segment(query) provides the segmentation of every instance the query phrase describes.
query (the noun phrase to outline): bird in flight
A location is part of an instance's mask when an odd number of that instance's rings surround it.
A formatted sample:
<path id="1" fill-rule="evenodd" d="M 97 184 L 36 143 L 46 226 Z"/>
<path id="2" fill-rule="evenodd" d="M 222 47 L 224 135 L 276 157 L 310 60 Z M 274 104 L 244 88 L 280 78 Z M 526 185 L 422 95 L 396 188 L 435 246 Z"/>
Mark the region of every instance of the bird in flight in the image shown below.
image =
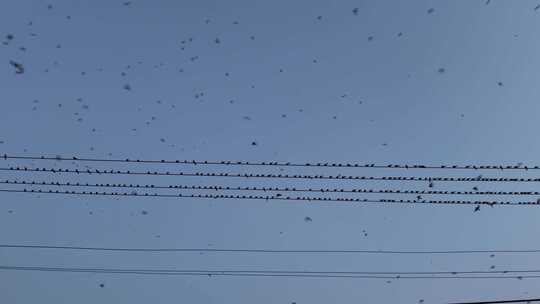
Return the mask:
<path id="1" fill-rule="evenodd" d="M 15 69 L 16 74 L 23 74 L 25 70 L 23 65 L 20 63 L 16 62 L 12 60 L 9 61 L 9 62 L 11 66 L 13 66 Z"/>

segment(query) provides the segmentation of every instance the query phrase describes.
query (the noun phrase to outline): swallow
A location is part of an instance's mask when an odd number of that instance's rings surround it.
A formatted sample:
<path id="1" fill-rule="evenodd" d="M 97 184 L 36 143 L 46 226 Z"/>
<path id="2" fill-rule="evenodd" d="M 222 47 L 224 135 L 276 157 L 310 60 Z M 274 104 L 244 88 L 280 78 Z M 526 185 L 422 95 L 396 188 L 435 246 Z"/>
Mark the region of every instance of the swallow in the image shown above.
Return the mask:
<path id="1" fill-rule="evenodd" d="M 9 64 L 15 68 L 15 73 L 18 74 L 23 74 L 25 70 L 23 65 L 20 63 L 16 62 L 10 59 Z"/>

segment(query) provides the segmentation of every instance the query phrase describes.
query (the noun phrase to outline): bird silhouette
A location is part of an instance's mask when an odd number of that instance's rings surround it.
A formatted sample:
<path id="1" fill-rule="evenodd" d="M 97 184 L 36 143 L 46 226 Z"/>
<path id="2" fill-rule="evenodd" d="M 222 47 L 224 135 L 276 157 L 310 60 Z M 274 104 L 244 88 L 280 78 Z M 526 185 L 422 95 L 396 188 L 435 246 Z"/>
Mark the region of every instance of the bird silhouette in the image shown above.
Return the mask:
<path id="1" fill-rule="evenodd" d="M 23 74 L 25 71 L 24 66 L 22 64 L 12 60 L 11 61 L 10 59 L 9 64 L 15 68 L 15 73 L 18 74 Z"/>
<path id="2" fill-rule="evenodd" d="M 480 205 L 477 205 L 474 209 L 473 213 L 474 212 L 476 212 L 480 211 Z"/>

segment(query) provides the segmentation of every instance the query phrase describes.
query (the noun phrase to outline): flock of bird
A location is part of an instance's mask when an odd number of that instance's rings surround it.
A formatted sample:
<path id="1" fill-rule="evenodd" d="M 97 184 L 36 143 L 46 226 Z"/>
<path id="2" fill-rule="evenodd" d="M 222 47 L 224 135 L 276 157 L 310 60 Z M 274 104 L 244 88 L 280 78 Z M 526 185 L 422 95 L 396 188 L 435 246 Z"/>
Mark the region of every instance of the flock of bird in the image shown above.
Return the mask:
<path id="1" fill-rule="evenodd" d="M 8 60 L 8 64 L 13 68 L 15 74 L 20 76 L 29 71 L 19 59 L 13 58 Z M 7 47 L 17 44 L 17 36 L 13 33 L 6 33 L 2 44 Z M 193 36 L 180 41 L 180 50 L 187 50 L 194 41 Z M 76 123 L 80 123 L 84 122 L 83 114 L 79 112 L 74 113 Z M 123 90 L 130 91 L 134 90 L 132 84 L 127 82 L 120 86 Z M 205 91 L 199 91 L 194 94 L 195 99 L 201 101 L 205 96 Z M 360 12 L 360 8 L 356 7 L 349 10 L 354 17 L 359 17 Z M 128 64 L 121 73 L 123 77 L 127 76 L 127 71 L 131 69 L 133 65 Z M 33 51 L 24 46 L 19 46 L 18 50 L 25 53 Z M 218 37 L 214 37 L 212 42 L 217 45 L 222 44 L 222 39 Z M 440 67 L 435 70 L 442 75 L 446 72 L 446 67 Z M 437 13 L 435 8 L 428 8 L 426 13 L 430 15 Z M 189 61 L 193 62 L 199 59 L 198 55 L 189 56 Z M 45 8 L 49 11 L 53 11 L 56 7 L 49 3 Z M 150 126 L 150 124 L 158 118 L 154 115 L 151 120 L 145 122 L 146 126 Z M 130 1 L 120 3 L 125 7 L 129 7 L 134 4 Z M 256 139 L 250 142 L 250 146 L 259 146 L 260 144 Z M 369 35 L 366 41 L 371 42 L 376 38 L 372 35 Z M 153 68 L 159 68 L 165 65 L 161 61 L 159 64 L 155 64 Z M 84 111 L 89 109 L 88 103 L 81 106 Z M 167 143 L 167 141 L 163 136 L 158 139 L 162 143 Z M 37 37 L 38 33 L 30 32 L 29 36 Z M 251 120 L 251 116 L 244 115 L 242 119 Z M 97 67 L 95 71 L 104 72 L 102 67 Z M 323 19 L 322 14 L 315 17 L 319 21 Z M 62 44 L 57 42 L 56 47 L 58 49 L 62 48 Z M 288 115 L 284 113 L 279 117 L 287 119 Z M 135 132 L 139 131 L 139 128 L 130 128 L 131 131 Z M 34 111 L 38 109 L 38 104 L 31 107 Z M 68 20 L 73 19 L 69 14 L 64 17 Z M 31 27 L 35 24 L 31 20 L 27 25 Z M 255 35 L 250 35 L 249 40 L 255 40 Z M 223 72 L 226 77 L 230 77 L 230 72 Z M 503 86 L 503 81 L 498 81 L 497 86 Z M 87 72 L 81 70 L 81 76 L 85 76 Z M 234 104 L 236 99 L 230 99 L 229 103 Z M 403 36 L 403 32 L 398 32 L 397 37 Z M 36 69 L 30 69 L 30 73 L 36 73 Z M 337 119 L 337 115 L 331 115 L 331 119 Z M 88 149 L 95 152 L 95 147 L 93 146 Z M 206 18 L 205 23 L 209 24 L 211 20 Z M 177 104 L 171 104 L 171 108 L 176 108 Z M 57 108 L 62 108 L 63 104 L 59 103 Z M 53 65 L 58 66 L 58 61 L 54 61 Z M 239 21 L 233 21 L 233 24 L 238 25 Z M 279 72 L 283 73 L 284 69 L 280 67 Z M 318 63 L 317 59 L 313 59 L 313 63 Z M 139 61 L 135 64 L 139 65 L 144 62 Z M 183 72 L 184 68 L 180 68 L 178 72 Z M 176 144 L 170 144 L 171 147 L 176 147 Z M 96 132 L 96 128 L 92 128 L 92 132 Z M 533 9 L 538 11 L 538 5 Z M 49 72 L 49 67 L 43 71 Z M 348 94 L 341 94 L 342 98 Z M 81 97 L 76 100 L 82 102 Z M 298 112 L 303 112 L 303 109 L 299 109 Z M 386 147 L 389 143 L 383 143 Z M 490 4 L 489 0 L 485 4 Z M 251 84 L 251 88 L 256 87 Z M 33 102 L 39 102 L 37 99 Z M 358 102 L 362 104 L 363 100 Z"/>
<path id="2" fill-rule="evenodd" d="M 104 159 L 87 159 L 80 157 L 10 157 L 4 153 L 2 161 L 61 161 L 84 162 L 84 167 L 59 168 L 17 164 L 0 167 L 0 171 L 21 176 L 0 180 L 0 184 L 16 187 L 0 191 L 16 194 L 47 194 L 83 196 L 166 197 L 176 198 L 272 200 L 311 202 L 353 202 L 450 204 L 473 205 L 472 213 L 480 212 L 481 205 L 540 205 L 540 198 L 529 201 L 515 201 L 448 199 L 440 200 L 432 197 L 442 195 L 469 196 L 540 196 L 540 191 L 479 190 L 478 183 L 540 183 L 540 178 L 516 177 L 486 177 L 479 175 L 470 177 L 438 176 L 383 176 L 353 175 L 349 173 L 329 174 L 270 173 L 258 170 L 250 173 L 164 170 L 130 170 L 93 167 L 85 163 L 104 161 L 131 164 L 171 164 L 244 166 L 289 167 L 336 169 L 354 168 L 377 169 L 449 169 L 506 171 L 513 170 L 539 170 L 540 166 L 512 165 L 448 165 L 436 166 L 397 164 L 379 165 L 372 163 L 305 162 L 301 163 L 272 162 L 174 160 Z M 307 185 L 300 186 L 282 185 L 255 186 L 249 185 L 240 186 L 197 184 L 165 184 L 126 182 L 99 182 L 57 181 L 58 176 L 64 177 L 69 173 L 79 175 L 110 175 L 114 177 L 122 175 L 139 175 L 149 179 L 153 176 L 211 177 L 226 178 L 235 177 L 244 179 L 287 179 L 306 180 Z M 404 182 L 421 182 L 423 189 L 410 189 L 355 187 L 320 187 L 310 184 L 313 180 Z M 336 197 L 298 195 L 293 197 L 289 192 L 325 194 L 372 194 L 413 195 L 415 198 L 362 198 L 346 196 Z M 6 67 L 13 70 L 14 76 L 22 78 L 31 73 L 37 73 L 38 69 L 18 58 L 8 58 Z M 143 65 L 143 60 L 128 65 L 119 73 L 123 80 L 118 86 L 118 90 L 126 94 L 133 94 L 138 88 L 126 79 L 133 67 Z M 18 51 L 25 54 L 34 51 L 26 46 L 18 45 L 18 34 L 6 33 L 1 45 L 7 48 L 14 47 Z M 465 190 L 436 189 L 440 183 L 465 182 L 475 185 Z M 55 179 L 38 181 L 22 175 L 31 172 L 53 174 Z M 179 51 L 188 52 L 195 41 L 194 36 L 179 40 Z M 209 95 L 204 89 L 196 89 L 192 96 L 197 103 L 203 103 Z M 77 97 L 74 102 L 84 111 L 90 111 L 90 106 L 83 97 Z M 142 192 L 150 189 L 199 191 L 194 193 Z M 436 75 L 448 73 L 447 66 L 433 66 L 429 72 Z M 220 37 L 209 38 L 213 47 L 222 46 L 227 41 Z M 73 113 L 76 123 L 85 123 L 84 113 L 78 111 Z M 144 125 L 148 127 L 160 119 L 155 115 L 149 115 Z M 186 59 L 189 64 L 202 60 L 199 55 L 189 54 Z M 349 8 L 348 14 L 358 18 L 361 12 L 359 7 Z M 379 37 L 371 34 L 361 41 L 376 44 Z M 259 140 L 251 140 L 245 144 L 254 149 L 262 144 Z M 37 111 L 41 105 L 40 100 L 33 98 L 31 110 Z M 130 188 L 126 192 L 102 191 L 103 188 Z M 176 147 L 164 135 L 155 140 Z M 236 105 L 238 98 L 226 98 L 225 104 Z M 423 14 L 433 15 L 439 11 L 429 7 Z M 245 39 L 253 42 L 261 36 L 250 34 Z M 254 119 L 251 115 L 240 115 L 242 120 L 248 122 Z M 221 74 L 230 79 L 235 73 L 223 70 Z M 153 69 L 160 69 L 167 64 L 160 62 L 153 65 Z M 126 0 L 120 4 L 125 7 L 130 7 L 135 3 Z M 306 216 L 302 219 L 306 223 L 313 223 L 313 217 Z M 160 99 L 155 101 L 155 105 L 162 106 L 168 104 Z M 65 103 L 56 103 L 55 108 L 66 109 Z M 502 89 L 505 85 L 500 79 L 494 84 Z M 286 120 L 292 113 L 282 113 L 279 117 Z M 171 111 L 182 107 L 175 104 L 169 104 Z M 140 127 L 130 127 L 130 132 L 140 132 Z M 55 6 L 49 4 L 44 7 L 48 11 L 54 10 Z M 335 94 L 342 99 L 350 98 L 348 94 Z M 319 63 L 317 58 L 308 58 L 313 65 Z M 276 70 L 285 74 L 287 69 L 279 66 Z M 104 73 L 103 67 L 95 67 L 95 72 Z M 317 14 L 314 19 L 321 21 L 326 17 Z M 186 73 L 185 67 L 178 67 L 178 73 Z M 80 77 L 87 77 L 88 71 L 80 71 Z M 61 65 L 56 59 L 51 66 L 56 67 Z M 62 49 L 63 43 L 57 43 L 54 48 Z M 31 20 L 27 25 L 34 30 L 34 24 Z M 68 187 L 77 187 L 79 190 L 64 190 Z M 399 31 L 397 37 L 403 37 L 406 33 Z M 89 132 L 96 133 L 98 128 L 92 127 Z M 38 33 L 30 32 L 29 36 L 38 37 Z M 142 106 L 137 106 L 137 112 L 143 112 Z M 237 190 L 243 194 L 227 194 Z M 51 68 L 47 67 L 42 72 L 49 73 Z M 305 113 L 301 107 L 294 112 Z M 249 89 L 255 89 L 255 84 L 249 84 Z M 205 24 L 211 23 L 211 19 L 204 19 Z M 337 115 L 330 114 L 331 119 L 337 119 Z M 92 145 L 89 149 L 93 153 L 96 147 Z M 147 215 L 148 211 L 142 210 L 141 215 Z M 531 9 L 535 11 L 540 9 L 538 5 Z M 6 140 L 0 140 L 0 145 L 6 144 Z M 102 188 L 96 192 L 87 189 Z M 367 237 L 367 232 L 362 229 L 362 234 Z M 489 5 L 492 1 L 486 0 L 484 4 Z M 71 20 L 72 16 L 68 15 L 64 19 Z M 239 25 L 239 21 L 233 21 L 233 25 Z M 365 100 L 359 100 L 357 104 L 363 104 Z M 104 288 L 105 284 L 100 282 L 99 287 Z M 251 194 L 262 192 L 266 195 Z M 418 303 L 425 303 L 422 298 Z M 381 145 L 387 147 L 388 142 Z"/>

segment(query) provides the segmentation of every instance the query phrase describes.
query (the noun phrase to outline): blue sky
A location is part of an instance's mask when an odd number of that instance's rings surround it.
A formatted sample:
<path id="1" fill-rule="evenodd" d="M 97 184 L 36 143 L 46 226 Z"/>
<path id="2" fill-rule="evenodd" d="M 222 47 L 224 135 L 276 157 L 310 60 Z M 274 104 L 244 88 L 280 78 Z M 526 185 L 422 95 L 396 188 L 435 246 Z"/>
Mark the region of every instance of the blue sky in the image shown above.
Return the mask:
<path id="1" fill-rule="evenodd" d="M 536 140 L 538 101 L 540 12 L 535 1 L 384 1 L 200 1 L 132 0 L 128 6 L 121 1 L 48 1 L 12 0 L 0 3 L 0 55 L 3 67 L 0 71 L 0 152 L 16 155 L 53 155 L 115 158 L 241 160 L 258 161 L 459 164 L 539 164 L 540 145 Z M 201 247 L 306 249 L 392 249 L 415 250 L 520 249 L 539 248 L 535 241 L 540 213 L 535 207 L 485 207 L 473 213 L 474 206 L 396 206 L 211 200 L 79 197 L 0 194 L 0 243 L 130 247 Z M 539 280 L 351 280 L 337 279 L 171 277 L 0 271 L 1 301 L 8 303 L 108 302 L 273 303 L 419 303 L 441 303 L 448 300 L 533 297 Z M 0 259 L 4 265 L 157 268 L 206 268 L 413 271 L 514 269 L 540 269 L 540 261 L 535 255 L 409 256 L 367 255 L 274 255 L 101 253 L 0 249 Z M 157 177 L 136 178 L 91 176 L 84 181 L 197 184 L 274 185 L 272 181 L 238 181 Z M 427 183 L 332 182 L 318 186 L 427 189 Z M 83 176 L 3 173 L 0 178 L 75 181 Z M 535 191 L 536 185 L 477 184 L 483 190 Z M 1 160 L 1 165 L 77 166 L 68 162 L 21 162 Z M 471 190 L 472 184 L 435 184 L 435 189 Z M 346 169 L 353 174 L 391 175 L 389 171 Z M 23 64 L 26 72 L 17 75 L 9 60 Z M 311 186 L 301 182 L 285 181 L 280 186 Z M 477 176 L 478 172 L 451 172 L 455 176 Z M 392 174 L 423 175 L 429 172 L 398 172 Z M 322 171 L 296 169 L 302 174 Z M 440 171 L 432 175 L 451 175 Z"/>

